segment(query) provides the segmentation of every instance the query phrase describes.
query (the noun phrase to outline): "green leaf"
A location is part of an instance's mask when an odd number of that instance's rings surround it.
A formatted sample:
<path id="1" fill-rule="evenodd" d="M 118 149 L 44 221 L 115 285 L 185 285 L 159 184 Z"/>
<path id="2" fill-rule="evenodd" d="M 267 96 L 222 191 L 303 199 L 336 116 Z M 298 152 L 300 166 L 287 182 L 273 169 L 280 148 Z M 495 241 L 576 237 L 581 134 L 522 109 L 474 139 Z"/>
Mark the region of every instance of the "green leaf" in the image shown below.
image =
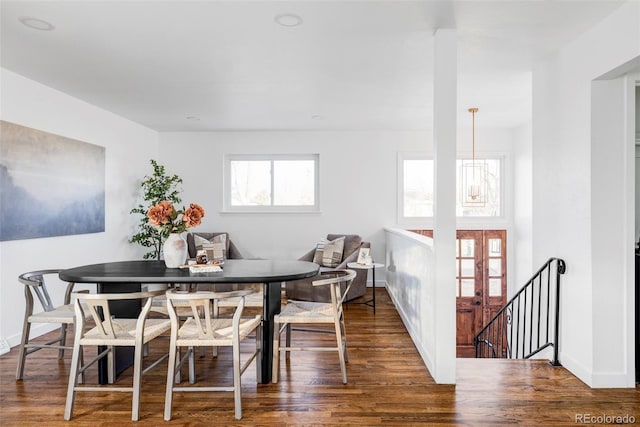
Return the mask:
<path id="1" fill-rule="evenodd" d="M 167 175 L 165 167 L 157 162 L 151 158 L 150 162 L 154 173 L 150 176 L 144 176 L 140 186 L 142 193 L 142 197 L 145 203 L 131 209 L 130 214 L 141 216 L 139 221 L 138 230 L 129 240 L 130 243 L 138 244 L 146 248 L 151 248 L 151 251 L 144 254 L 142 259 L 154 259 L 159 260 L 162 251 L 163 235 L 159 231 L 149 224 L 149 219 L 146 214 L 151 207 L 160 202 L 166 200 L 170 201 L 175 204 L 181 203 L 180 190 L 178 187 L 184 181 L 177 175 Z"/>

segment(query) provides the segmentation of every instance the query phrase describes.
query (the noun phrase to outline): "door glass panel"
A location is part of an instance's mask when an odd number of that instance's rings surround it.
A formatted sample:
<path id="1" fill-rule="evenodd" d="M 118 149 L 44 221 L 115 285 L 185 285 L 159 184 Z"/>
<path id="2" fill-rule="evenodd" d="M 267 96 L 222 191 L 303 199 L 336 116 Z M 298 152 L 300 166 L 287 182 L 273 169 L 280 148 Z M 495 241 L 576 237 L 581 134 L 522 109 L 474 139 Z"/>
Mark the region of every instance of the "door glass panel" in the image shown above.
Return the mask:
<path id="1" fill-rule="evenodd" d="M 501 239 L 487 239 L 489 240 L 488 244 L 489 248 L 489 255 L 490 257 L 497 256 L 501 256 Z"/>
<path id="2" fill-rule="evenodd" d="M 462 279 L 461 282 L 461 296 L 464 297 L 473 297 L 475 293 L 475 281 L 472 279 Z"/>
<path id="3" fill-rule="evenodd" d="M 475 263 L 474 259 L 462 259 L 461 262 L 461 277 L 475 277 Z"/>
<path id="4" fill-rule="evenodd" d="M 489 296 L 492 297 L 500 297 L 502 294 L 502 280 L 499 278 L 493 278 L 489 279 Z"/>
<path id="5" fill-rule="evenodd" d="M 501 260 L 502 259 L 499 258 L 495 259 L 489 259 L 489 275 L 492 276 L 501 276 L 502 271 L 501 268 Z"/>
<path id="6" fill-rule="evenodd" d="M 461 256 L 466 257 L 474 257 L 475 240 L 473 239 L 463 239 L 459 242 L 461 242 Z"/>

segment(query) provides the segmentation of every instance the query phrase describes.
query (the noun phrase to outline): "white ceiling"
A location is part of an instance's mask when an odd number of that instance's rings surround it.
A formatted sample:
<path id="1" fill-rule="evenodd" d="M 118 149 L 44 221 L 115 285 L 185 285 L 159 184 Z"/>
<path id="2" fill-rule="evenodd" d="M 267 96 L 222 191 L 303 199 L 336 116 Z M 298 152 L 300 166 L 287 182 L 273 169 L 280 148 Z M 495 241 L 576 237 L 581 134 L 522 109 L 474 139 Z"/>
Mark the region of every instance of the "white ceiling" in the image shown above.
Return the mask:
<path id="1" fill-rule="evenodd" d="M 1 1 L 0 66 L 158 131 L 254 130 L 336 130 L 429 129 L 431 117 L 433 31 L 438 28 L 457 28 L 458 39 L 458 108 L 461 125 L 471 120 L 467 108 L 478 106 L 477 127 L 513 127 L 529 120 L 531 113 L 531 64 L 578 36 L 620 6 L 624 1 L 569 0 L 493 1 L 476 0 L 386 1 L 74 1 Z M 52 31 L 33 30 L 20 23 L 18 18 L 27 16 L 47 21 L 56 28 Z M 279 26 L 273 18 L 284 13 L 296 14 L 304 20 L 299 27 Z"/>

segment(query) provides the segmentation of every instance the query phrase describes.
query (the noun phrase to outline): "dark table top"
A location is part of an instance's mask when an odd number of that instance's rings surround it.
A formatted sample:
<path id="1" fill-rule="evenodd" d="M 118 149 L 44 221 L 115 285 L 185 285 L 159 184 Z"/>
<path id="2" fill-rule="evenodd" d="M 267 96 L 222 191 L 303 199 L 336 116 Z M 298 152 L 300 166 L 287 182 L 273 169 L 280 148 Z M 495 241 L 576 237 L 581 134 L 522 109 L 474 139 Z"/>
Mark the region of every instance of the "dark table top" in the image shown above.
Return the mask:
<path id="1" fill-rule="evenodd" d="M 129 261 L 104 263 L 89 265 L 63 270 L 59 275 L 60 279 L 69 282 L 86 283 L 230 283 L 277 282 L 295 280 L 315 276 L 320 266 L 311 262 L 295 260 L 263 260 L 231 259 L 225 261 L 221 272 L 199 273 L 190 273 L 189 269 L 171 269 L 166 267 L 163 261 Z"/>

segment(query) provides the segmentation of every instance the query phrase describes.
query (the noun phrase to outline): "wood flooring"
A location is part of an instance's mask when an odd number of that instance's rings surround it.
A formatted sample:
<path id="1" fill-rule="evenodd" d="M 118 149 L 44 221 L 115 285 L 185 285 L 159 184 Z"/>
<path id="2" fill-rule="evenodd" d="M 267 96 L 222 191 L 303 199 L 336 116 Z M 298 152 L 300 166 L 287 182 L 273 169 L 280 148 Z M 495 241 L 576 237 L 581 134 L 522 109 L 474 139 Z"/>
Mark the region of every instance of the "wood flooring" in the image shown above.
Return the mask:
<path id="1" fill-rule="evenodd" d="M 349 350 L 348 385 L 342 385 L 338 358 L 335 353 L 295 352 L 287 364 L 282 357 L 280 382 L 276 384 L 256 384 L 253 364 L 242 377 L 243 419 L 235 421 L 232 393 L 176 393 L 174 397 L 173 418 L 170 422 L 163 421 L 163 413 L 166 367 L 164 363 L 143 378 L 140 422 L 130 422 L 131 400 L 129 393 L 102 392 L 77 394 L 73 420 L 66 423 L 63 418 L 70 354 L 59 362 L 56 351 L 41 350 L 27 358 L 24 380 L 15 382 L 17 347 L 0 357 L 0 426 L 100 426 L 123 425 L 152 426 L 244 425 L 249 426 L 330 426 L 345 425 L 378 426 L 464 425 L 468 426 L 523 425 L 576 425 L 583 421 L 616 421 L 616 417 L 632 417 L 640 425 L 640 389 L 591 389 L 562 367 L 552 367 L 545 361 L 517 361 L 457 359 L 457 385 L 438 385 L 434 383 L 385 291 L 377 288 L 377 314 L 367 305 L 349 304 L 346 310 L 346 321 Z M 198 380 L 204 382 L 217 378 L 230 383 L 230 353 L 224 348 L 217 359 L 206 357 L 197 361 Z M 332 338 L 328 335 L 299 332 L 293 338 L 315 343 Z M 152 343 L 152 356 L 165 351 L 168 343 L 164 340 Z M 117 382 L 129 385 L 132 375 L 127 369 Z M 96 382 L 95 368 L 89 368 L 86 383 Z"/>

